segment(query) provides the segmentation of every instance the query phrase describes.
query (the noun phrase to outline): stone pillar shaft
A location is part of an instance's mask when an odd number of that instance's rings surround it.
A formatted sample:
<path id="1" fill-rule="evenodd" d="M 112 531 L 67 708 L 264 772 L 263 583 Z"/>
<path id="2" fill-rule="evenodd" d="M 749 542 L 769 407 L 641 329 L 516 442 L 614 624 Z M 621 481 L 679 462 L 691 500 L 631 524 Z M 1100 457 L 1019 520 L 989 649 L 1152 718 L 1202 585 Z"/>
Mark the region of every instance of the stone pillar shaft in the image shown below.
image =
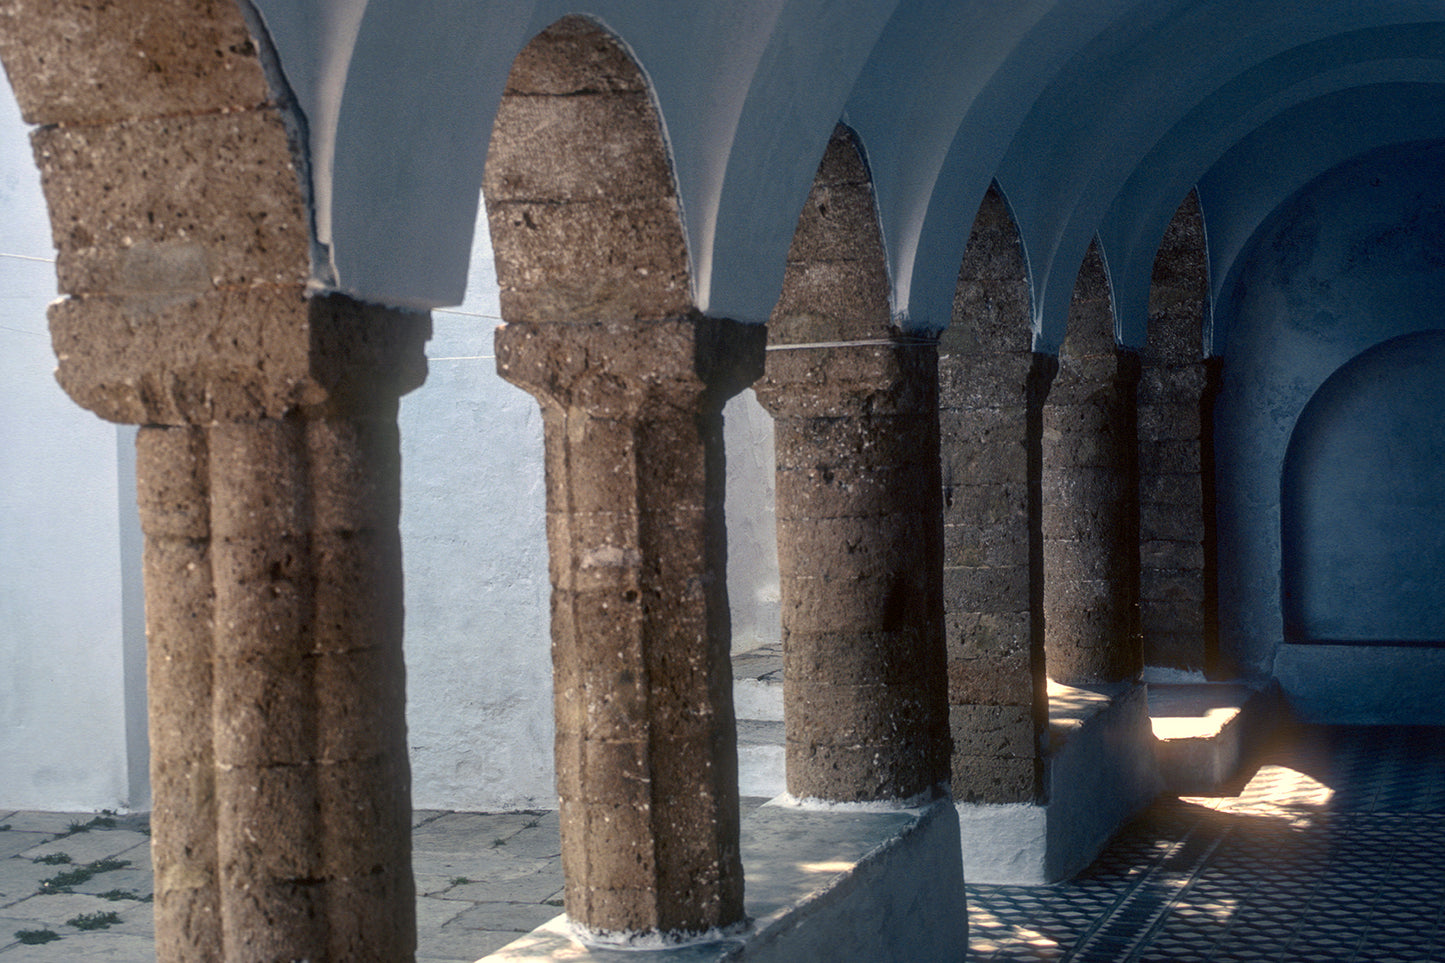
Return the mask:
<path id="1" fill-rule="evenodd" d="M 778 534 L 785 664 L 784 683 L 788 791 L 795 796 L 847 801 L 908 798 L 928 790 L 947 775 L 946 697 L 943 674 L 941 532 L 939 511 L 936 350 L 932 344 L 872 344 L 832 347 L 789 347 L 769 353 L 766 377 L 756 387 L 759 399 L 775 418 Z"/>
<path id="2" fill-rule="evenodd" d="M 509 324 L 497 330 L 499 373 L 538 397 L 544 414 L 555 683 L 556 759 L 568 915 L 588 929 L 613 933 L 700 931 L 742 920 L 742 870 L 739 856 L 736 743 L 731 693 L 723 512 L 722 403 L 760 368 L 763 330 L 700 317 L 679 320 L 596 324 Z"/>
<path id="3" fill-rule="evenodd" d="M 945 587 L 950 715 L 953 744 L 953 783 L 956 799 L 984 803 L 1034 802 L 1043 792 L 1039 736 L 1048 719 L 1039 592 L 1042 543 L 1039 534 L 1039 459 L 1041 404 L 1054 368 L 1052 360 L 1026 351 L 980 353 L 947 337 L 940 357 L 942 457 L 944 475 Z"/>
<path id="4" fill-rule="evenodd" d="M 1111 304 L 1103 264 L 1096 247 L 1091 247 L 1076 283 L 1067 336 L 1060 352 L 1059 368 L 1044 406 L 1042 456 L 1045 648 L 1049 679 L 1072 685 L 1134 680 L 1143 668 L 1138 613 L 1139 576 L 1137 443 L 1135 393 L 1140 368 L 1136 354 L 1116 348 Z"/>
<path id="5" fill-rule="evenodd" d="M 1138 391 L 1140 502 L 1141 620 L 1146 664 L 1190 671 L 1217 671 L 1217 568 L 1214 556 L 1213 401 L 1220 385 L 1220 362 L 1204 358 L 1204 332 L 1208 311 L 1208 269 L 1204 227 L 1197 196 L 1192 191 L 1179 206 L 1159 246 L 1152 275 L 1149 324 Z"/>
<path id="6" fill-rule="evenodd" d="M 981 202 L 961 264 L 951 323 L 939 339 L 940 412 L 945 534 L 945 607 L 954 798 L 971 803 L 1031 803 L 1043 798 L 1041 736 L 1048 714 L 1043 646 L 1040 512 L 1041 406 L 1057 363 L 1032 351 L 1031 302 L 1021 239 L 1002 193 L 992 185 Z"/>
<path id="7" fill-rule="evenodd" d="M 392 419 L 292 418 L 202 427 L 146 427 L 138 437 L 138 479 L 146 548 L 158 952 L 160 959 L 264 960 L 297 957 L 318 960 L 395 960 L 412 954 L 414 919 L 401 637 L 398 440 Z"/>

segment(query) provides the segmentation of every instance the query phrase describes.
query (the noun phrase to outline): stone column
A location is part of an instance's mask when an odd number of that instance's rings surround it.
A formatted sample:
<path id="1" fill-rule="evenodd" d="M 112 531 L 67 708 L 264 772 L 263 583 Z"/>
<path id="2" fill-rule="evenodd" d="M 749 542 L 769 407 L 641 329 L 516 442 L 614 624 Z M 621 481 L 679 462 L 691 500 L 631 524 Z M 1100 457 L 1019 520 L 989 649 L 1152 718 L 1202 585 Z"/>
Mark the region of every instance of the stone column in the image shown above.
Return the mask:
<path id="1" fill-rule="evenodd" d="M 1141 615 L 1145 664 L 1189 671 L 1217 671 L 1217 575 L 1214 550 L 1212 420 L 1221 369 L 1204 357 L 1204 331 L 1208 302 L 1207 251 L 1198 197 L 1192 191 L 1180 206 L 1163 237 L 1154 266 L 1148 333 L 1138 391 L 1140 502 Z"/>
<path id="2" fill-rule="evenodd" d="M 929 791 L 947 775 L 947 732 L 943 664 L 936 351 L 931 340 L 903 338 L 891 324 L 888 277 L 868 173 L 849 129 L 839 125 L 825 152 L 791 244 L 781 297 L 769 321 L 766 376 L 754 386 L 759 400 L 775 419 L 777 533 L 782 597 L 787 784 L 792 795 L 836 801 L 903 799 Z"/>
<path id="3" fill-rule="evenodd" d="M 310 326 L 362 342 L 382 356 L 361 358 L 323 404 L 283 415 L 210 424 L 148 425 L 137 436 L 137 480 L 145 549 L 157 949 L 159 960 L 393 960 L 410 958 L 415 942 L 414 896 L 410 865 L 410 798 L 404 711 L 397 397 L 419 370 L 425 317 L 360 306 L 335 297 L 312 305 Z"/>
<path id="4" fill-rule="evenodd" d="M 725 575 L 724 478 L 721 410 L 724 402 L 759 374 L 764 329 L 695 316 L 670 320 L 561 324 L 510 322 L 496 332 L 498 371 L 540 400 L 545 432 L 556 724 L 556 760 L 568 915 L 593 933 L 699 932 L 743 919 L 738 829 L 737 768 Z"/>
<path id="5" fill-rule="evenodd" d="M 1104 265 L 1096 244 L 1090 246 L 1076 283 L 1058 369 L 1043 410 L 1042 468 L 1045 649 L 1049 678 L 1070 685 L 1136 680 L 1142 668 L 1138 615 L 1139 580 L 1135 390 L 1139 370 L 1137 356 L 1116 346 L 1112 305 Z"/>
<path id="6" fill-rule="evenodd" d="M 831 347 L 774 346 L 768 357 L 767 376 L 756 387 L 759 400 L 775 419 L 778 534 L 783 623 L 787 785 L 792 795 L 838 801 L 901 799 L 924 793 L 947 776 L 947 745 L 942 628 L 941 540 L 939 511 L 936 353 L 933 344 L 894 343 Z"/>
<path id="7" fill-rule="evenodd" d="M 27 122 L 50 214 L 61 299 L 48 311 L 60 385 L 80 404 L 110 421 L 138 424 L 137 488 L 144 533 L 157 957 L 163 961 L 406 960 L 415 942 L 404 702 L 396 412 L 398 397 L 424 379 L 428 315 L 363 305 L 341 296 L 308 298 L 311 254 L 304 160 L 291 152 L 294 119 L 270 89 L 259 53 L 267 38 L 251 34 L 238 4 L 158 0 L 146 3 L 0 1 L 0 52 Z"/>
<path id="8" fill-rule="evenodd" d="M 981 203 L 961 266 L 952 323 L 939 340 L 939 365 L 945 547 L 945 598 L 954 798 L 972 803 L 1030 803 L 1043 792 L 1039 736 L 1047 721 L 1041 602 L 1040 457 L 1042 402 L 1057 363 L 1033 352 L 1029 285 L 1018 231 L 998 189 L 992 186 Z"/>

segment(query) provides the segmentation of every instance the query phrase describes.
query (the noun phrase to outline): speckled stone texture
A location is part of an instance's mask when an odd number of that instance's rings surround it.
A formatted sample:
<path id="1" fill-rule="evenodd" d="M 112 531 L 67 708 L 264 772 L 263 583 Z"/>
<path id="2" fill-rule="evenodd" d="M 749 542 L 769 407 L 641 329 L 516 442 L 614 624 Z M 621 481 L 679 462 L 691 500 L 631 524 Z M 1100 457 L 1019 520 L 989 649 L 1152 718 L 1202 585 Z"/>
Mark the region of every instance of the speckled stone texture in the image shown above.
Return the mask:
<path id="1" fill-rule="evenodd" d="M 1149 329 L 1138 390 L 1140 500 L 1141 616 L 1145 664 L 1217 674 L 1217 573 L 1215 551 L 1212 433 L 1213 401 L 1218 391 L 1221 370 L 1217 360 L 1205 359 L 1204 332 L 1208 310 L 1208 264 L 1203 222 L 1197 196 L 1192 192 L 1184 199 L 1165 233 L 1155 260 L 1151 290 Z"/>
<path id="2" fill-rule="evenodd" d="M 1046 718 L 1040 584 L 1039 469 L 1042 400 L 1056 364 L 1032 352 L 1027 273 L 1017 229 L 1001 193 L 992 186 L 981 203 L 961 267 L 951 323 L 938 343 L 945 566 L 945 594 L 953 791 L 958 800 L 989 803 L 1034 802 L 1041 792 L 1042 776 L 1038 737 Z"/>
<path id="3" fill-rule="evenodd" d="M 347 377 L 368 386 L 337 393 L 323 406 L 274 419 L 142 428 L 137 441 L 137 478 L 145 554 L 158 957 L 162 960 L 308 958 L 318 960 L 393 960 L 409 956 L 416 936 L 407 838 L 410 803 L 404 716 L 398 442 L 394 414 L 401 384 L 380 366 Z M 420 363 L 425 316 L 400 316 L 379 339 L 385 345 L 411 319 L 414 366 Z M 380 322 L 378 309 L 356 305 L 351 320 L 362 343 L 358 315 Z M 317 302 L 337 317 L 344 298 Z"/>
<path id="4" fill-rule="evenodd" d="M 850 132 L 840 126 L 829 145 L 795 232 L 780 301 L 770 321 L 767 371 L 754 390 L 775 421 L 778 550 L 781 581 L 787 788 L 794 796 L 843 801 L 910 798 L 947 778 L 947 738 L 943 662 L 935 346 L 909 342 L 890 327 L 887 278 L 868 176 Z"/>
<path id="5" fill-rule="evenodd" d="M 693 309 L 687 255 L 668 156 L 645 78 L 625 50 L 590 20 L 567 16 L 542 32 L 516 57 L 495 125 L 483 180 L 506 325 L 496 332 L 498 372 L 539 399 L 545 435 L 558 783 L 567 913 L 576 923 L 599 933 L 701 931 L 742 919 L 742 874 L 738 851 L 737 755 L 729 660 L 730 628 L 726 594 L 722 404 L 761 374 L 765 330 L 703 317 Z"/>
<path id="6" fill-rule="evenodd" d="M 508 79 L 489 146 L 483 187 L 494 246 L 502 314 L 509 322 L 603 321 L 660 318 L 684 314 L 692 307 L 686 250 L 668 155 L 646 80 L 628 54 L 591 20 L 567 16 L 542 32 L 518 55 Z"/>
<path id="7" fill-rule="evenodd" d="M 1094 243 L 1087 253 L 1075 285 L 1059 367 L 1044 406 L 1042 450 L 1042 508 L 1045 644 L 1048 678 L 1071 685 L 1133 680 L 1143 669 L 1138 617 L 1139 576 L 1135 391 L 1139 369 L 1137 356 L 1116 346 L 1112 305 L 1104 263 Z"/>
<path id="8" fill-rule="evenodd" d="M 147 614 L 157 958 L 163 960 L 410 960 L 415 944 L 414 897 L 409 861 L 409 781 L 404 718 L 397 399 L 424 378 L 428 316 L 359 304 L 344 297 L 308 298 L 309 226 L 284 112 L 274 100 L 239 6 L 227 1 L 107 3 L 0 1 L 0 53 L 28 123 L 51 219 L 62 299 L 49 310 L 60 385 L 80 404 L 109 420 L 139 424 L 137 470 Z"/>
<path id="9" fill-rule="evenodd" d="M 552 325 L 513 323 L 497 329 L 498 372 L 538 397 L 544 418 L 550 560 L 557 769 L 567 913 L 579 924 L 604 932 L 701 931 L 742 919 L 742 871 L 739 855 L 736 739 L 732 704 L 723 493 L 722 404 L 761 372 L 763 329 L 691 316 L 666 321 Z"/>

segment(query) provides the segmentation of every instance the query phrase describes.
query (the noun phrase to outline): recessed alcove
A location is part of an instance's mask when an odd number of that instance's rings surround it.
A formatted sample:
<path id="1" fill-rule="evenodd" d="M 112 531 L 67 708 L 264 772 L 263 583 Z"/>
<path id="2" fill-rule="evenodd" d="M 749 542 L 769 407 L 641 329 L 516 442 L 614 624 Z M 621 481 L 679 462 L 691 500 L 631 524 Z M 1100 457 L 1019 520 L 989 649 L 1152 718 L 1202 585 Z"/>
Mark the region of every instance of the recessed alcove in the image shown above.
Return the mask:
<path id="1" fill-rule="evenodd" d="M 1445 645 L 1445 458 L 1445 414 L 1441 408 L 1440 370 L 1445 360 L 1445 330 L 1428 330 L 1397 337 L 1368 349 L 1342 365 L 1321 384 L 1299 416 L 1289 442 L 1281 480 L 1281 576 L 1286 642 L 1302 643 Z"/>

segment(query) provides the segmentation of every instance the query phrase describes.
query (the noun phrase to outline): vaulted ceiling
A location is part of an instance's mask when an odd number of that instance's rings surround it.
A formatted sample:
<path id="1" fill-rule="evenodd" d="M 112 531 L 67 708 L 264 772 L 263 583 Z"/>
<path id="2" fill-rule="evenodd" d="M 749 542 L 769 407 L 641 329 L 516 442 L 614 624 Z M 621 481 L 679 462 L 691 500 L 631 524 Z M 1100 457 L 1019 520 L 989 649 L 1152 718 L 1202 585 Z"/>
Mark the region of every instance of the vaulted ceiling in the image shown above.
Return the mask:
<path id="1" fill-rule="evenodd" d="M 1008 198 L 1023 235 L 1033 285 L 1036 347 L 1049 351 L 1060 342 L 1074 276 L 1091 239 L 1098 235 L 1112 277 L 1122 340 L 1142 343 L 1152 262 L 1161 233 L 1182 197 L 1197 184 L 1206 220 L 1216 293 L 1262 220 L 1305 183 L 1342 162 L 1387 145 L 1445 138 L 1445 6 L 1432 0 L 903 0 L 845 4 L 823 0 L 759 0 L 745 4 L 688 0 L 437 0 L 420 8 L 413 0 L 256 0 L 310 131 L 317 238 L 330 250 L 329 284 L 366 299 L 424 307 L 456 303 L 462 294 L 490 130 L 512 60 L 532 36 L 567 13 L 591 15 L 630 48 L 653 86 L 674 163 L 700 306 L 717 315 L 764 322 L 777 296 L 796 220 L 829 136 L 840 119 L 856 130 L 871 167 L 893 285 L 894 313 L 912 328 L 934 330 L 947 324 L 958 267 L 979 200 L 994 180 Z"/>

